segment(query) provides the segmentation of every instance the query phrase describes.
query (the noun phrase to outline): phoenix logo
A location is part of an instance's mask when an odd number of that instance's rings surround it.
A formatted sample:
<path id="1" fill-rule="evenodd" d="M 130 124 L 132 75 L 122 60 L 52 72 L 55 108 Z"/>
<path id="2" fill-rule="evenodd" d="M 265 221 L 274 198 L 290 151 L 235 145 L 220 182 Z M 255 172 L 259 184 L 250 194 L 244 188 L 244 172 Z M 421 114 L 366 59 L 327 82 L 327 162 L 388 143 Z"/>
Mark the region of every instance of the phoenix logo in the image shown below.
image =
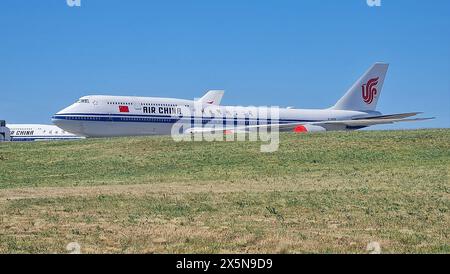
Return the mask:
<path id="1" fill-rule="evenodd" d="M 372 103 L 377 94 L 377 87 L 376 87 L 378 83 L 379 77 L 375 78 L 370 79 L 367 83 L 362 85 L 362 97 L 365 103 L 370 104 Z"/>

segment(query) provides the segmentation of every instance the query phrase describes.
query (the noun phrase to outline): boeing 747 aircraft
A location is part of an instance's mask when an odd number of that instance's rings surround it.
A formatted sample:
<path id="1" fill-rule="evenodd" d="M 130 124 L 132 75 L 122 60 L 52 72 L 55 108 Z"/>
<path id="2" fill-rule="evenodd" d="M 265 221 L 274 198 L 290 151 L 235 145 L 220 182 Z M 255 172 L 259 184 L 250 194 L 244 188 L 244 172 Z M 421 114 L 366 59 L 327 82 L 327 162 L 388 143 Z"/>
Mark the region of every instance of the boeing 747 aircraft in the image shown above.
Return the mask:
<path id="1" fill-rule="evenodd" d="M 80 139 L 84 138 L 65 131 L 62 129 L 54 125 L 28 124 L 7 124 L 6 127 L 10 129 L 10 133 L 11 141 L 38 141 L 61 140 L 73 140 Z"/>
<path id="2" fill-rule="evenodd" d="M 286 108 L 280 109 L 276 119 L 259 117 L 252 107 L 242 107 L 236 108 L 219 105 L 224 91 L 211 91 L 197 101 L 178 99 L 147 97 L 113 96 L 94 95 L 82 97 L 75 103 L 57 113 L 52 117 L 53 123 L 65 130 L 82 136 L 91 137 L 157 135 L 169 135 L 174 124 L 181 122 L 185 124 L 184 133 L 197 133 L 218 131 L 229 132 L 236 132 L 272 126 L 276 126 L 282 131 L 307 132 L 341 130 L 355 130 L 374 125 L 427 120 L 433 118 L 407 118 L 419 114 L 419 112 L 384 115 L 376 110 L 388 67 L 386 63 L 375 63 L 345 94 L 334 106 L 326 109 L 300 109 Z"/>

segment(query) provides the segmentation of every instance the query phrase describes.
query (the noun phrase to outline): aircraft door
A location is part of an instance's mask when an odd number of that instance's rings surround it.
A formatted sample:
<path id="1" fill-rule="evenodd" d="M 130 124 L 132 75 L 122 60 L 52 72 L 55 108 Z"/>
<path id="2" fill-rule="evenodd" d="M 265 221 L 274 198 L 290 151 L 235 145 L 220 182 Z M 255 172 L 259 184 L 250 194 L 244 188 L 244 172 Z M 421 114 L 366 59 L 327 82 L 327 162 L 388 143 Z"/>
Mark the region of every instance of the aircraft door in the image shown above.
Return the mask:
<path id="1" fill-rule="evenodd" d="M 142 109 L 142 105 L 141 104 L 137 102 L 133 102 L 133 106 L 134 110 L 139 111 L 143 110 Z"/>

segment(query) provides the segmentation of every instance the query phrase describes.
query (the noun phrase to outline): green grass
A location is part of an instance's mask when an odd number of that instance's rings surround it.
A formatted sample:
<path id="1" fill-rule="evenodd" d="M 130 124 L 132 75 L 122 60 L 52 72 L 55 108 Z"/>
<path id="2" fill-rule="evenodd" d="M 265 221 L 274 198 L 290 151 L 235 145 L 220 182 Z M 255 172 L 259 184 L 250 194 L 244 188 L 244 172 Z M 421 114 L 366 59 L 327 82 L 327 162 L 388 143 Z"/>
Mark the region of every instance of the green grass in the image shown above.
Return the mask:
<path id="1" fill-rule="evenodd" d="M 50 252 L 67 253 L 66 246 L 69 242 L 79 242 L 82 252 L 91 253 L 109 252 L 182 253 L 186 252 L 245 253 L 263 252 L 312 253 L 366 253 L 367 243 L 374 241 L 379 242 L 384 253 L 450 253 L 450 178 L 450 130 L 419 130 L 415 131 L 382 131 L 334 132 L 323 134 L 282 134 L 279 151 L 272 153 L 260 153 L 261 142 L 173 142 L 170 137 L 152 137 L 97 139 L 69 142 L 0 143 L 0 253 L 41 253 Z"/>

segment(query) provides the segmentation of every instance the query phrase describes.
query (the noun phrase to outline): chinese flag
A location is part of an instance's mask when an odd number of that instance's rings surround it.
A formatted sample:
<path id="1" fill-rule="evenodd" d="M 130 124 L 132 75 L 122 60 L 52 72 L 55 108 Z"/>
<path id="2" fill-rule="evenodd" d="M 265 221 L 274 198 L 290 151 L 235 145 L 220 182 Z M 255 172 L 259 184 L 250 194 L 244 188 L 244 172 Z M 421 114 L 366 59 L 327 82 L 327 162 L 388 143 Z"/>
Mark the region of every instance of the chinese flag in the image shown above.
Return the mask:
<path id="1" fill-rule="evenodd" d="M 119 106 L 119 112 L 129 112 L 129 110 L 128 106 Z"/>

